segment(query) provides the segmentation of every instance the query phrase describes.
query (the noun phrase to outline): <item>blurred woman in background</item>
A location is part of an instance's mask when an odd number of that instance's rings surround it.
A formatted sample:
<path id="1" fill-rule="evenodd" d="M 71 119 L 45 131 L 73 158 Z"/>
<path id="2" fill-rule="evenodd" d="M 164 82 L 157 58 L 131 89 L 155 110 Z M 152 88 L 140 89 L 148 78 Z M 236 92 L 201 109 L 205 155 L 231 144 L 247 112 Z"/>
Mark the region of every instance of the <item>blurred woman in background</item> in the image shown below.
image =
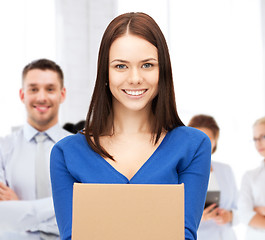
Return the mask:
<path id="1" fill-rule="evenodd" d="M 232 228 L 232 227 L 237 221 L 236 213 L 237 201 L 237 189 L 233 172 L 230 166 L 226 164 L 212 161 L 211 164 L 211 169 L 209 183 L 208 187 L 208 191 L 220 191 L 220 201 L 219 206 L 212 204 L 204 209 L 202 219 L 199 227 L 198 234 L 198 240 L 207 240 L 211 239 L 218 240 L 235 240 L 236 236 Z M 212 116 L 204 115 L 195 115 L 190 121 L 188 125 L 192 127 L 196 128 L 207 134 L 211 141 L 212 147 L 212 154 L 216 151 L 219 134 L 219 127 L 215 120 Z"/>
<path id="2" fill-rule="evenodd" d="M 256 148 L 259 153 L 263 158 L 260 166 L 252 170 L 246 172 L 242 179 L 238 206 L 239 210 L 240 221 L 247 225 L 246 240 L 265 240 L 265 186 L 264 188 L 265 180 L 265 122 L 265 117 L 259 119 L 254 123 L 253 130 L 253 138 Z"/>

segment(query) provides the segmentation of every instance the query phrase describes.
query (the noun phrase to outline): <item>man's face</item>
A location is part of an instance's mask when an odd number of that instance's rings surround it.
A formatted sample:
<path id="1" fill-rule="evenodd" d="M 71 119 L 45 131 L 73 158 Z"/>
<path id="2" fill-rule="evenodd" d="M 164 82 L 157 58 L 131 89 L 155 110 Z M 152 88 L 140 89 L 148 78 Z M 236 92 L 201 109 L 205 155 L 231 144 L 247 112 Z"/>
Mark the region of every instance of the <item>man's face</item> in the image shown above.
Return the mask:
<path id="1" fill-rule="evenodd" d="M 20 90 L 20 99 L 25 105 L 27 113 L 27 120 L 29 124 L 35 128 L 40 131 L 44 131 L 53 126 L 58 122 L 59 105 L 64 101 L 65 97 L 65 88 L 61 86 L 60 80 L 58 75 L 55 71 L 47 70 L 33 69 L 28 72 L 25 77 L 23 82 L 23 86 Z"/>

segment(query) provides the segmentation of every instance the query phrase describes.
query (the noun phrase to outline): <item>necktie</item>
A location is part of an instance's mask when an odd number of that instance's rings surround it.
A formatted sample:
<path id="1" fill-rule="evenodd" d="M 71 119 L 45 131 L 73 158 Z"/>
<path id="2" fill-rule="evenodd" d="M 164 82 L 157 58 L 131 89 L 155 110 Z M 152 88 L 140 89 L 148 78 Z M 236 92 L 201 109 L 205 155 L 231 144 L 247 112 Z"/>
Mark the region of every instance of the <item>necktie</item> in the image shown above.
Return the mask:
<path id="1" fill-rule="evenodd" d="M 36 188 L 36 193 L 37 199 L 44 198 L 50 196 L 49 170 L 45 152 L 44 143 L 44 141 L 49 137 L 44 133 L 40 133 L 34 137 L 37 143 L 36 159 L 35 164 L 35 168 Z"/>

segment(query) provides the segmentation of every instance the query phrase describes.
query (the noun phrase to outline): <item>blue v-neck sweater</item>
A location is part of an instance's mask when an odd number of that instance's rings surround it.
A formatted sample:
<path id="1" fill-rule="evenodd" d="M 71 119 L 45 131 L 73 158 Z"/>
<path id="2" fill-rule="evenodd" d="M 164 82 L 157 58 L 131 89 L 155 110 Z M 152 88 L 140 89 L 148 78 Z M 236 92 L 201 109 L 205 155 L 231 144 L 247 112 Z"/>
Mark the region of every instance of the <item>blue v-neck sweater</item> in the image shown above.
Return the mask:
<path id="1" fill-rule="evenodd" d="M 51 176 L 52 188 L 55 212 L 61 239 L 66 240 L 71 239 L 72 221 L 72 204 L 73 186 L 74 182 L 83 183 L 138 184 L 177 184 L 184 183 L 185 193 L 185 239 L 196 240 L 197 231 L 203 210 L 209 177 L 211 156 L 211 144 L 209 139 L 205 134 L 195 128 L 184 127 L 178 127 L 167 133 L 163 140 L 155 151 L 150 157 L 130 180 L 118 171 L 101 156 L 93 151 L 86 141 L 85 136 L 79 133 L 75 135 L 68 136 L 57 143 L 53 148 L 51 154 Z"/>

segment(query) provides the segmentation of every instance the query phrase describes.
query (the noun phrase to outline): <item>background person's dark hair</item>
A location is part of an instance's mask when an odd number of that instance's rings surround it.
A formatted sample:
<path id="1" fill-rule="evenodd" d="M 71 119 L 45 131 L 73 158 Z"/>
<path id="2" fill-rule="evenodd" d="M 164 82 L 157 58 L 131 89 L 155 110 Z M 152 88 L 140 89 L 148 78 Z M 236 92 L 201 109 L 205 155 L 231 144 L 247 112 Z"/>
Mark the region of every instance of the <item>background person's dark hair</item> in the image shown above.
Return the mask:
<path id="1" fill-rule="evenodd" d="M 188 125 L 188 126 L 196 128 L 206 128 L 212 131 L 213 135 L 216 138 L 214 139 L 218 139 L 220 130 L 218 125 L 214 118 L 213 117 L 208 115 L 200 114 L 201 115 L 196 115 L 192 117 Z M 217 141 L 216 144 L 213 149 L 212 152 L 213 153 L 216 151 L 217 147 Z"/>
<path id="2" fill-rule="evenodd" d="M 22 85 L 25 77 L 29 71 L 35 69 L 46 70 L 50 70 L 56 72 L 58 75 L 60 80 L 61 88 L 63 88 L 64 84 L 64 79 L 63 72 L 60 67 L 59 65 L 58 65 L 54 62 L 48 59 L 39 59 L 31 62 L 25 66 L 22 72 Z"/>
<path id="3" fill-rule="evenodd" d="M 152 111 L 155 117 L 154 125 L 152 130 L 154 143 L 157 143 L 163 130 L 169 131 L 178 126 L 184 126 L 177 113 L 170 58 L 166 41 L 162 32 L 157 24 L 149 15 L 142 13 L 125 13 L 113 19 L 106 29 L 102 38 L 98 57 L 97 76 L 94 90 L 89 110 L 87 116 L 85 128 L 86 129 L 85 134 L 88 144 L 92 147 L 94 151 L 102 155 L 113 159 L 99 143 L 99 136 L 105 134 L 106 134 L 106 126 L 113 126 L 112 103 L 112 95 L 108 86 L 109 72 L 109 51 L 112 44 L 116 39 L 128 33 L 143 38 L 155 46 L 158 51 L 159 72 L 158 95 L 153 99 L 152 106 Z M 91 136 L 94 138 L 92 142 Z"/>
<path id="4" fill-rule="evenodd" d="M 67 131 L 75 134 L 76 132 L 74 128 L 74 124 L 69 122 L 68 122 L 63 125 L 63 129 L 67 130 Z"/>
<path id="5" fill-rule="evenodd" d="M 74 134 L 75 134 L 84 129 L 85 123 L 85 122 L 86 121 L 82 120 L 76 123 L 76 124 L 68 122 L 63 125 L 63 128 L 68 131 Z"/>

